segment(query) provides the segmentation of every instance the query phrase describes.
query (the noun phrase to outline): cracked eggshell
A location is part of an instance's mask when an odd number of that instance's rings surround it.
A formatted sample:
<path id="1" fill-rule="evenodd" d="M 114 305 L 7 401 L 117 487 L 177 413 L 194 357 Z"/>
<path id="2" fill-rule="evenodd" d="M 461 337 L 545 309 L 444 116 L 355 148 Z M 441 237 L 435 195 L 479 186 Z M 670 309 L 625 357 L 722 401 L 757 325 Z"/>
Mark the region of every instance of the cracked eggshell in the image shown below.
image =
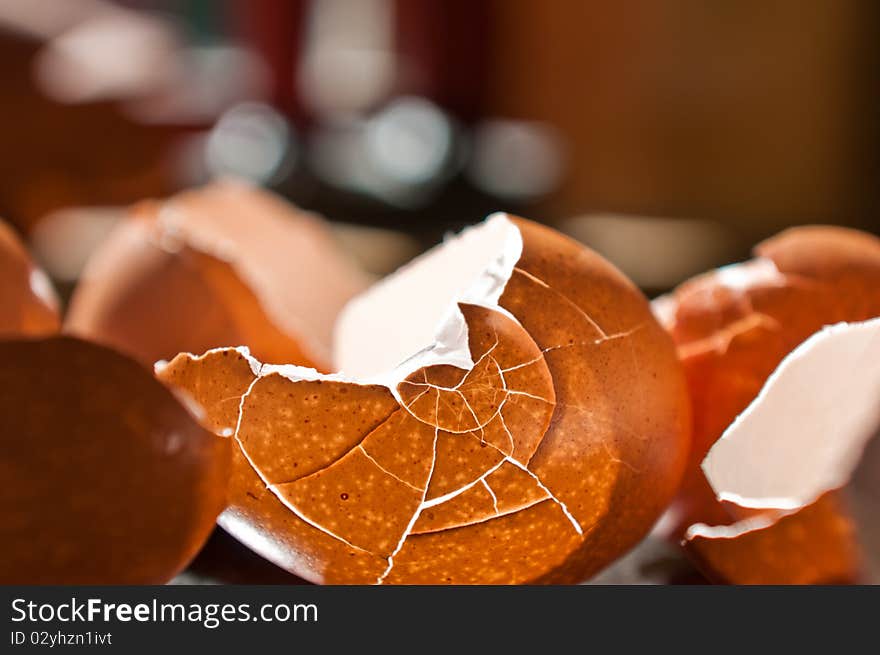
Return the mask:
<path id="1" fill-rule="evenodd" d="M 302 577 L 318 583 L 518 583 L 582 581 L 625 552 L 647 532 L 677 489 L 688 449 L 689 414 L 683 376 L 670 339 L 653 318 L 645 298 L 619 272 L 593 252 L 551 230 L 521 219 L 498 214 L 419 258 L 349 303 L 336 325 L 338 375 L 322 375 L 301 367 L 263 365 L 244 349 L 218 349 L 199 356 L 184 354 L 156 368 L 160 379 L 190 392 L 205 409 L 209 427 L 235 439 L 231 504 L 219 522 L 255 551 Z"/>
<path id="2" fill-rule="evenodd" d="M 339 310 L 350 297 L 367 286 L 371 279 L 343 256 L 327 227 L 315 216 L 299 211 L 270 193 L 230 179 L 198 190 L 184 192 L 167 200 L 141 203 L 111 234 L 88 263 L 73 296 L 65 324 L 65 331 L 115 347 L 148 365 L 182 351 L 199 352 L 218 346 L 245 345 L 263 361 L 329 367 L 333 324 Z"/>
<path id="3" fill-rule="evenodd" d="M 754 400 L 784 358 L 825 326 L 841 322 L 861 322 L 880 315 L 880 239 L 850 229 L 827 227 L 795 227 L 757 246 L 754 260 L 729 266 L 691 280 L 654 304 L 657 312 L 675 340 L 687 377 L 693 405 L 694 443 L 682 489 L 664 523 L 672 536 L 683 537 L 692 525 L 734 526 L 728 529 L 692 532 L 688 546 L 715 580 L 731 582 L 838 582 L 856 580 L 861 572 L 857 540 L 844 501 L 827 485 L 812 495 L 818 506 L 759 508 L 718 501 L 700 466 L 710 449 L 734 421 Z M 848 422 L 825 407 L 824 423 L 829 434 L 842 432 Z M 798 473 L 795 464 L 805 456 L 791 447 L 789 466 L 776 472 L 785 480 Z M 785 410 L 793 421 L 805 411 L 796 407 L 799 398 L 793 397 Z M 815 554 L 808 567 L 795 551 Z M 809 535 L 811 549 L 804 550 L 803 535 Z M 838 441 L 826 441 L 826 447 L 838 448 Z M 816 444 L 801 443 L 803 448 L 816 448 Z M 832 385 L 828 378 L 814 384 Z"/>
<path id="4" fill-rule="evenodd" d="M 0 340 L 0 480 L 0 539 L 4 550 L 0 562 L 0 582 L 7 584 L 156 584 L 168 581 L 187 564 L 206 540 L 225 504 L 230 462 L 230 441 L 205 430 L 179 400 L 139 364 L 105 347 L 68 337 L 51 337 L 42 340 Z"/>
<path id="5" fill-rule="evenodd" d="M 59 327 L 58 301 L 50 281 L 43 271 L 35 267 L 28 253 L 11 228 L 0 220 L 0 337 L 7 337 L 19 335 L 39 336 L 56 332 Z"/>

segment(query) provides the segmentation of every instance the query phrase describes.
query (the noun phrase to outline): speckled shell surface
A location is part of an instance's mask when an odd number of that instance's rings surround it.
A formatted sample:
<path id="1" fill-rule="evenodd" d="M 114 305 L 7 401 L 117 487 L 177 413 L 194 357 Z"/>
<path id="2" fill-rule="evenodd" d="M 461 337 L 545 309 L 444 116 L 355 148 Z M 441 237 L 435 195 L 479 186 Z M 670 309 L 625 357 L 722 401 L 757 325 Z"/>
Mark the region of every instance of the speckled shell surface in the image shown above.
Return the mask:
<path id="1" fill-rule="evenodd" d="M 220 524 L 261 555 L 313 582 L 360 584 L 493 584 L 582 581 L 625 552 L 647 532 L 675 493 L 687 456 L 690 419 L 684 379 L 670 338 L 654 319 L 642 294 L 606 261 L 584 247 L 547 228 L 515 218 L 524 249 L 498 303 L 508 314 L 489 307 L 461 304 L 474 368 L 467 370 L 445 365 L 424 366 L 394 388 L 325 380 L 292 380 L 276 370 L 267 372 L 236 349 L 215 350 L 200 356 L 181 354 L 157 372 L 163 381 L 187 391 L 203 406 L 211 429 L 232 434 L 235 444 L 231 504 Z"/>

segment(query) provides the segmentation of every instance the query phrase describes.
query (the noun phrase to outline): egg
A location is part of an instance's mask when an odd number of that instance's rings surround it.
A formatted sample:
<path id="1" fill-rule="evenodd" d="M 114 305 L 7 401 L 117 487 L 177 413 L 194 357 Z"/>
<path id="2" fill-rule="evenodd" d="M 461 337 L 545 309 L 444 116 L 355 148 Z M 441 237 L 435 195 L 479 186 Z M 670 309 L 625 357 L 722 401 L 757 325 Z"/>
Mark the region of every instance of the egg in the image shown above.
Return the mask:
<path id="1" fill-rule="evenodd" d="M 225 508 L 231 458 L 230 441 L 205 430 L 191 410 L 198 408 L 177 397 L 153 377 L 149 369 L 108 348 L 57 334 L 59 327 L 58 303 L 47 277 L 33 265 L 27 252 L 10 229 L 0 222 L 0 443 L 0 540 L 3 544 L 0 575 L 1 584 L 151 584 L 167 582 L 192 559 L 210 534 L 218 514 Z"/>
<path id="2" fill-rule="evenodd" d="M 627 551 L 645 535 L 677 490 L 689 449 L 690 416 L 685 380 L 672 341 L 653 316 L 645 297 L 619 272 L 592 251 L 550 229 L 516 217 L 497 214 L 441 244 L 350 300 L 334 322 L 333 374 L 301 366 L 266 363 L 246 348 L 218 348 L 199 354 L 183 353 L 155 368 L 159 379 L 190 394 L 204 409 L 206 422 L 216 433 L 230 435 L 234 447 L 229 506 L 218 521 L 226 530 L 267 559 L 312 582 L 335 584 L 447 584 L 575 583 L 584 580 Z"/>
<path id="3" fill-rule="evenodd" d="M 225 508 L 231 457 L 230 441 L 205 430 L 188 408 L 140 364 L 107 348 L 69 337 L 49 336 L 41 339 L 0 339 L 0 467 L 3 483 L 0 493 L 0 539 L 4 545 L 0 563 L 0 581 L 4 584 L 157 584 L 167 582 L 194 557 L 211 532 L 218 514 Z"/>

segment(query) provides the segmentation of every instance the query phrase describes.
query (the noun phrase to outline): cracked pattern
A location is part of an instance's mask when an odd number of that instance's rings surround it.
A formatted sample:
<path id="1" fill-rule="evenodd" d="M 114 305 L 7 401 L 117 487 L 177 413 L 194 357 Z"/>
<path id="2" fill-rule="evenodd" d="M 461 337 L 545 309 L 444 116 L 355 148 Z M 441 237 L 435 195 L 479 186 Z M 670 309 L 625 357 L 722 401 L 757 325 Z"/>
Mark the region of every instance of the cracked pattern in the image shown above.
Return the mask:
<path id="1" fill-rule="evenodd" d="M 263 477 L 272 483 L 292 482 L 323 470 L 339 461 L 342 456 L 355 449 L 368 434 L 384 422 L 399 406 L 387 388 L 380 386 L 359 386 L 356 390 L 348 383 L 321 381 L 292 381 L 277 372 L 257 379 L 242 407 L 242 419 L 236 436 L 242 448 Z M 271 421 L 255 421 L 254 417 L 271 416 Z"/>
<path id="2" fill-rule="evenodd" d="M 500 301 L 510 315 L 488 308 L 462 304 L 474 367 L 428 366 L 413 373 L 397 386 L 400 403 L 386 387 L 327 381 L 294 381 L 276 373 L 261 375 L 258 366 L 237 350 L 216 350 L 199 357 L 181 354 L 158 374 L 168 382 L 189 392 L 204 408 L 213 429 L 233 434 L 237 447 L 230 506 L 220 522 L 259 553 L 304 577 L 324 583 L 502 583 L 580 580 L 623 552 L 646 532 L 677 484 L 686 445 L 684 395 L 671 343 L 650 315 L 645 299 L 603 260 L 550 230 L 517 219 L 524 241 L 523 256 Z"/>

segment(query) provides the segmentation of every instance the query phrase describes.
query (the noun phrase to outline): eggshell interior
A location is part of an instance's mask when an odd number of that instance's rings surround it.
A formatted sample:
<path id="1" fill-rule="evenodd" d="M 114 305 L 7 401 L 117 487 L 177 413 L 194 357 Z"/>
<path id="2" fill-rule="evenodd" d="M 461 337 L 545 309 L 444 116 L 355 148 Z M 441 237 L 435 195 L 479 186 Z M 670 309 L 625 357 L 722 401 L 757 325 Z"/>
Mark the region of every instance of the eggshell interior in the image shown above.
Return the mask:
<path id="1" fill-rule="evenodd" d="M 272 194 L 231 179 L 180 194 L 165 201 L 140 203 L 90 259 L 73 296 L 65 322 L 67 332 L 118 348 L 148 366 L 183 351 L 200 352 L 219 346 L 247 344 L 263 361 L 301 364 L 329 370 L 334 320 L 344 303 L 373 280 L 345 258 L 327 227 L 316 217 L 297 210 Z"/>

